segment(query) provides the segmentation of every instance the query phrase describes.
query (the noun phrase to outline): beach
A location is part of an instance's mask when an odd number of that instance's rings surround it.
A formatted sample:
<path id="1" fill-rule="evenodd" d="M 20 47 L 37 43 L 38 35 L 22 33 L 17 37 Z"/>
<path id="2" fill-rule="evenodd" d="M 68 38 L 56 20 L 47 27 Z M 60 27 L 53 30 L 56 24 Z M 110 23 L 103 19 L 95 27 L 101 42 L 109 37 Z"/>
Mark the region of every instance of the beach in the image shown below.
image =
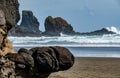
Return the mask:
<path id="1" fill-rule="evenodd" d="M 120 78 L 120 58 L 114 58 L 102 57 L 104 58 L 100 57 L 95 58 L 97 57 L 77 57 L 75 58 L 75 62 L 74 66 L 69 69 L 70 70 L 65 71 L 61 71 L 56 73 L 56 72 L 51 74 L 49 77 L 50 78 Z"/>

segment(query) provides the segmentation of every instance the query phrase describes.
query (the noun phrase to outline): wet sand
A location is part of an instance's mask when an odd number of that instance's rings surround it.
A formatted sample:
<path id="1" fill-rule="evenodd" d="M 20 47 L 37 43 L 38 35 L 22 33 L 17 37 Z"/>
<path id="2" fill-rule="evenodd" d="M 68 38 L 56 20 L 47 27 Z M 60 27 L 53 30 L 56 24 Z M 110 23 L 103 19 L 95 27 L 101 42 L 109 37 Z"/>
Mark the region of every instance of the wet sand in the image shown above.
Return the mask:
<path id="1" fill-rule="evenodd" d="M 52 73 L 49 77 L 50 78 L 120 78 L 120 58 L 95 58 L 83 57 L 79 57 L 81 58 L 76 58 L 75 63 L 73 67 L 66 71 L 61 71 L 56 73 Z"/>

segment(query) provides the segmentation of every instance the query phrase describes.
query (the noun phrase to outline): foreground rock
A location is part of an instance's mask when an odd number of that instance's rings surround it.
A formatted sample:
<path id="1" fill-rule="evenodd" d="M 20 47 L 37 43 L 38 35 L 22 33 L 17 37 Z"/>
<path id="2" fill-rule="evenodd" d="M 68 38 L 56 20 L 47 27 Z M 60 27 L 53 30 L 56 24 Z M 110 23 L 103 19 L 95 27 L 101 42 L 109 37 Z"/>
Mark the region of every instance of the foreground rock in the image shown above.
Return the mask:
<path id="1" fill-rule="evenodd" d="M 28 10 L 24 10 L 23 12 L 22 10 L 22 19 L 21 24 L 17 26 L 12 29 L 9 35 L 14 36 L 40 36 L 41 31 L 39 29 L 39 23 L 36 17 L 34 16 L 32 11 Z"/>
<path id="2" fill-rule="evenodd" d="M 19 10 L 18 7 L 19 9 L 19 4 L 17 0 L 9 0 L 11 1 L 5 0 L 0 0 L 0 55 L 4 55 L 8 52 L 13 53 L 14 51 L 12 45 L 8 39 L 7 40 L 8 31 L 13 27 L 14 27 L 20 18 L 19 14 Z"/>
<path id="3" fill-rule="evenodd" d="M 6 58 L 2 57 L 0 57 L 0 78 L 15 78 L 15 74 L 16 76 L 15 71 L 15 63 Z"/>
<path id="4" fill-rule="evenodd" d="M 10 60 L 11 60 L 8 66 L 10 68 L 6 69 L 8 71 L 12 69 L 12 73 L 14 74 L 14 77 L 11 78 L 20 78 L 18 77 L 25 78 L 47 78 L 52 72 L 63 71 L 68 69 L 73 66 L 74 62 L 74 57 L 69 50 L 63 47 L 59 47 L 57 46 L 55 47 L 39 47 L 33 48 L 29 50 L 22 48 L 18 51 L 18 54 L 12 53 L 12 54 L 10 53 L 5 56 L 5 58 L 9 58 L 5 60 L 5 61 L 9 59 Z M 13 62 L 13 67 L 9 66 L 11 63 L 12 60 Z M 0 71 L 0 73 L 3 73 L 2 75 L 4 75 L 4 73 L 5 72 Z M 7 77 L 9 74 L 10 73 L 7 73 Z M 2 64 L 1 62 L 0 64 Z M 7 64 L 6 62 L 5 64 Z M 16 71 L 13 71 L 14 70 Z"/>
<path id="5" fill-rule="evenodd" d="M 43 35 L 50 36 L 60 36 L 60 32 L 61 33 L 69 35 L 73 35 L 77 34 L 73 29 L 73 28 L 69 23 L 68 25 L 67 21 L 60 17 L 54 18 L 52 16 L 48 16 L 45 21 L 45 33 L 44 31 Z"/>

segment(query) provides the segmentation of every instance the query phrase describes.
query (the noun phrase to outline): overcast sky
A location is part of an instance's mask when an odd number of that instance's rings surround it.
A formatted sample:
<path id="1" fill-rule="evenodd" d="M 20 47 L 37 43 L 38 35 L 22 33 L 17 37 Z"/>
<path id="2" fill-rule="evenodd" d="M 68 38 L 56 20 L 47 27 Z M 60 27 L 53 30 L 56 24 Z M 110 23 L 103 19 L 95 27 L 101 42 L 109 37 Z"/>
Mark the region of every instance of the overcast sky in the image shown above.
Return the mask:
<path id="1" fill-rule="evenodd" d="M 120 29 L 120 0 L 19 0 L 20 4 L 20 11 L 23 10 L 32 10 L 34 14 L 38 19 L 40 23 L 40 30 L 44 31 L 44 21 L 47 16 L 60 17 L 61 17 L 68 21 L 68 23 L 72 25 L 75 31 L 83 32 L 96 30 L 105 27 L 115 26 Z"/>

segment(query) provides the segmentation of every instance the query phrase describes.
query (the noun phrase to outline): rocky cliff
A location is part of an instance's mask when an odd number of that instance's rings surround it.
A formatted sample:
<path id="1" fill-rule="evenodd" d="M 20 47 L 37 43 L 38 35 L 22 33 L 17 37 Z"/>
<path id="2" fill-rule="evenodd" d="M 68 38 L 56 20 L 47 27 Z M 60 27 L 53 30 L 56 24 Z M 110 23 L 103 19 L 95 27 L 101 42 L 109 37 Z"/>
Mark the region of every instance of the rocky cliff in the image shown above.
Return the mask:
<path id="1" fill-rule="evenodd" d="M 0 0 L 0 54 L 3 55 L 4 55 L 8 52 L 12 52 L 13 54 L 14 51 L 12 46 L 12 42 L 11 44 L 10 42 L 7 38 L 8 32 L 11 28 L 15 26 L 20 18 L 19 13 L 19 4 L 17 0 Z"/>
<path id="2" fill-rule="evenodd" d="M 40 32 L 41 33 L 39 29 L 39 25 L 40 25 L 36 17 L 34 16 L 32 11 L 28 10 L 24 10 L 23 12 L 22 10 L 22 19 L 21 24 L 17 26 L 12 29 L 10 35 L 15 36 L 40 36 Z"/>
<path id="3" fill-rule="evenodd" d="M 20 19 L 19 12 L 19 4 L 17 0 L 0 0 L 0 10 L 2 10 L 3 11 L 5 16 L 6 24 L 8 30 L 12 28 L 12 27 L 16 25 L 16 24 L 19 20 Z"/>
<path id="4" fill-rule="evenodd" d="M 0 0 L 0 57 L 3 56 L 8 53 L 15 53 L 11 42 L 7 39 L 7 36 L 10 29 L 16 25 L 20 18 L 19 13 L 19 5 L 18 0 Z M 11 61 L 5 58 L 0 58 L 0 78 L 13 78 L 13 76 L 15 75 L 14 71 L 15 73 L 14 68 L 15 70 L 14 62 Z"/>
<path id="5" fill-rule="evenodd" d="M 76 34 L 74 30 L 73 31 L 73 27 L 69 24 L 68 25 L 67 21 L 60 17 L 53 18 L 52 16 L 48 16 L 45 20 L 45 33 L 44 31 L 43 35 L 52 36 L 59 36 L 60 34 L 61 33 L 69 35 L 75 35 Z"/>

